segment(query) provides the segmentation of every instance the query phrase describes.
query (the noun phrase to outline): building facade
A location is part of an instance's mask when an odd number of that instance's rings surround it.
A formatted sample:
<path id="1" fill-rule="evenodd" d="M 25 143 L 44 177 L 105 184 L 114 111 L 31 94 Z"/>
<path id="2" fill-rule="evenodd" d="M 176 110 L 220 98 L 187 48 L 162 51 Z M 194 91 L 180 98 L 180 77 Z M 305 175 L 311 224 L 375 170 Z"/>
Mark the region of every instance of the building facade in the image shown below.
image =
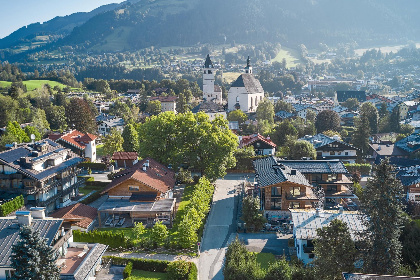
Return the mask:
<path id="1" fill-rule="evenodd" d="M 203 99 L 209 101 L 211 101 L 218 104 L 222 104 L 222 92 L 221 88 L 214 83 L 215 81 L 215 71 L 216 71 L 210 58 L 209 54 L 208 54 L 205 61 L 203 68 Z"/>

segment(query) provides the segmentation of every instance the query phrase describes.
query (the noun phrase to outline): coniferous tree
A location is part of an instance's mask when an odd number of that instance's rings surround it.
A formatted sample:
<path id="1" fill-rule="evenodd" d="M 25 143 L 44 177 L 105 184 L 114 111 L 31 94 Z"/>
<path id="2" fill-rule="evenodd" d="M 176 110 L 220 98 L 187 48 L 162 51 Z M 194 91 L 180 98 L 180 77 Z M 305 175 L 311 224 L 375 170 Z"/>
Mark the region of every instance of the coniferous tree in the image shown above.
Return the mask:
<path id="1" fill-rule="evenodd" d="M 56 280 L 60 279 L 60 271 L 55 262 L 56 258 L 52 248 L 47 245 L 46 239 L 41 238 L 38 232 L 32 231 L 31 227 L 27 226 L 23 226 L 20 231 L 20 241 L 12 247 L 11 265 L 14 270 L 14 274 L 10 279 L 17 280 L 30 280 L 34 279 L 45 280 Z"/>
<path id="2" fill-rule="evenodd" d="M 378 124 L 379 116 L 378 112 L 376 108 L 372 103 L 366 102 L 360 108 L 360 113 L 361 117 L 362 117 L 366 116 L 369 123 L 370 132 L 374 134 L 378 132 Z"/>
<path id="3" fill-rule="evenodd" d="M 369 149 L 369 142 L 370 130 L 368 117 L 366 115 L 362 115 L 361 118 L 355 120 L 356 125 L 356 129 L 353 134 L 352 138 L 352 142 L 354 146 L 361 150 L 358 153 L 359 158 L 366 155 Z"/>
<path id="4" fill-rule="evenodd" d="M 400 111 L 399 106 L 395 106 L 389 118 L 389 131 L 398 133 L 400 130 Z"/>
<path id="5" fill-rule="evenodd" d="M 394 169 L 390 164 L 388 159 L 384 159 L 375 169 L 375 175 L 372 180 L 369 180 L 361 198 L 361 208 L 366 216 L 367 235 L 366 242 L 367 246 L 366 255 L 364 261 L 364 269 L 367 273 L 386 274 L 394 274 L 398 269 L 400 265 L 402 245 L 399 240 L 401 229 L 405 219 L 404 219 L 402 207 L 403 189 L 400 181 L 396 179 Z"/>
<path id="6" fill-rule="evenodd" d="M 122 135 L 123 140 L 124 140 L 122 145 L 123 149 L 127 152 L 138 151 L 139 148 L 138 135 L 137 131 L 132 124 L 127 124 L 124 128 Z"/>

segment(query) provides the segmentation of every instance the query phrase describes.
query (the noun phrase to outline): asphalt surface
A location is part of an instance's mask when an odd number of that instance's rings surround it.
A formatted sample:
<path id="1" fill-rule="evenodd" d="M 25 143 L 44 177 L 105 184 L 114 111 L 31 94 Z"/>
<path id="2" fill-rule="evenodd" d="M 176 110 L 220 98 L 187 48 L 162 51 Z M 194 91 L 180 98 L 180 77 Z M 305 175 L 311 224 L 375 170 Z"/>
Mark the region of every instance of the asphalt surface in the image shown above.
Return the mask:
<path id="1" fill-rule="evenodd" d="M 223 264 L 226 250 L 228 245 L 235 235 L 236 229 L 236 223 L 237 189 L 240 184 L 242 184 L 241 175 L 235 175 L 227 175 L 224 180 L 220 179 L 216 181 L 216 188 L 213 200 L 213 204 L 210 212 L 202 241 L 199 260 L 199 280 L 212 279 L 223 279 Z"/>

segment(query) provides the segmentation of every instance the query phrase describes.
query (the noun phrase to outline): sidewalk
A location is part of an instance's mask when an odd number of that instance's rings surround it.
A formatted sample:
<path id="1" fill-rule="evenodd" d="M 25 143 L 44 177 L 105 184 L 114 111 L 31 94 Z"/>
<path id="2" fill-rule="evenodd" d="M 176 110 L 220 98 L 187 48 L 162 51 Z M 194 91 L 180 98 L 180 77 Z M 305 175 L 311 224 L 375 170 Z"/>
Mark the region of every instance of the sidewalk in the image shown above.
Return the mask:
<path id="1" fill-rule="evenodd" d="M 110 252 L 106 252 L 105 251 L 104 256 L 114 256 L 128 258 L 135 258 L 148 259 L 159 260 L 168 261 L 183 260 L 191 262 L 194 262 L 197 266 L 198 262 L 198 258 L 190 257 L 192 256 L 178 255 L 165 254 L 147 253 L 120 253 Z"/>

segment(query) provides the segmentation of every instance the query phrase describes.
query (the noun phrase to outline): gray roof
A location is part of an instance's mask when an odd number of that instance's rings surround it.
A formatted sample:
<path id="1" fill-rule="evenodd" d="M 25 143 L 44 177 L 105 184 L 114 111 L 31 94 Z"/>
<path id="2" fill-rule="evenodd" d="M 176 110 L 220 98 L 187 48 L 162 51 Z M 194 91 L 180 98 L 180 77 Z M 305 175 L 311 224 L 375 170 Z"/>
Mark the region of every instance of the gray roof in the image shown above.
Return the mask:
<path id="1" fill-rule="evenodd" d="M 304 140 L 310 142 L 314 147 L 316 149 L 320 148 L 332 143 L 336 142 L 346 146 L 352 149 L 356 150 L 357 148 L 353 146 L 338 139 L 335 139 L 332 137 L 327 136 L 321 133 L 311 136 L 308 136 L 310 135 L 301 138 L 298 140 Z"/>
<path id="2" fill-rule="evenodd" d="M 241 74 L 236 80 L 236 81 L 232 83 L 231 87 L 245 87 L 246 90 L 248 94 L 259 93 L 264 93 L 264 91 L 259 81 L 252 74 L 246 73 L 248 74 Z"/>
<path id="3" fill-rule="evenodd" d="M 24 144 L 17 148 L 5 151 L 0 154 L 0 162 L 18 171 L 18 172 L 30 177 L 38 181 L 43 181 L 68 168 L 76 165 L 85 160 L 73 153 L 68 149 L 64 148 L 60 145 L 48 139 L 46 139 L 41 142 L 34 143 L 38 145 L 42 144 L 47 145 L 47 151 L 40 155 L 32 155 L 34 148 L 33 144 Z M 53 166 L 49 166 L 40 171 L 38 170 L 32 169 L 31 164 L 26 164 L 20 161 L 21 158 L 25 158 L 31 163 L 38 161 L 44 161 L 55 158 L 62 154 L 67 153 L 66 159 L 60 164 Z"/>
<path id="4" fill-rule="evenodd" d="M 343 272 L 343 276 L 344 280 L 392 280 L 411 279 L 420 279 L 420 277 L 397 276 L 387 275 L 381 275 L 367 274 L 353 273 L 349 273 Z"/>
<path id="5" fill-rule="evenodd" d="M 102 244 L 96 243 L 92 249 L 89 252 L 77 269 L 73 274 L 75 280 L 83 280 L 88 279 L 87 277 L 92 269 L 95 269 L 97 264 L 99 263 L 108 246 Z"/>
<path id="6" fill-rule="evenodd" d="M 0 218 L 0 267 L 10 267 L 11 261 L 10 263 L 11 255 L 12 245 L 17 244 L 19 237 L 20 227 L 16 219 L 6 218 Z M 61 219 L 33 219 L 31 226 L 34 231 L 38 231 L 41 237 L 46 238 L 48 245 L 52 245 L 51 244 L 54 238 L 62 224 L 63 220 Z"/>
<path id="7" fill-rule="evenodd" d="M 225 111 L 222 105 L 216 103 L 211 101 L 204 101 L 195 107 L 190 111 L 193 113 L 197 113 L 200 111 L 202 111 L 206 113 L 216 113 L 223 112 Z"/>
<path id="8" fill-rule="evenodd" d="M 292 216 L 293 223 L 294 227 L 294 235 L 296 239 L 307 240 L 311 240 L 317 237 L 317 229 L 319 229 L 328 226 L 332 220 L 337 219 L 342 221 L 347 224 L 350 233 L 353 240 L 358 240 L 358 234 L 366 230 L 363 220 L 363 215 L 356 211 L 344 211 L 340 212 L 339 210 L 320 210 L 318 215 L 316 210 L 294 209 L 290 209 Z"/>
<path id="9" fill-rule="evenodd" d="M 393 144 L 389 144 L 374 143 L 369 145 L 378 155 L 383 156 L 407 156 L 408 154 L 403 150 L 399 148 Z"/>
<path id="10" fill-rule="evenodd" d="M 176 199 L 174 198 L 169 199 L 164 199 L 158 200 L 154 202 L 130 202 L 126 200 L 108 200 L 99 207 L 98 211 L 109 212 L 123 212 L 127 213 L 132 212 L 171 212 L 175 204 Z"/>
<path id="11" fill-rule="evenodd" d="M 277 160 L 277 163 L 286 165 L 291 168 L 299 170 L 303 174 L 347 174 L 348 172 L 343 163 L 337 159 L 332 160 Z"/>
<path id="12" fill-rule="evenodd" d="M 284 182 L 290 182 L 298 184 L 307 186 L 311 186 L 307 179 L 300 172 L 296 170 L 296 174 L 292 176 L 292 169 L 285 165 L 277 164 L 275 157 L 268 157 L 254 160 L 253 163 L 255 169 L 257 182 L 260 187 L 263 187 L 278 184 Z"/>
<path id="13" fill-rule="evenodd" d="M 420 149 L 420 135 L 416 133 L 412 134 L 407 137 L 400 140 L 395 143 L 395 146 L 409 153 L 411 153 L 415 152 Z"/>

